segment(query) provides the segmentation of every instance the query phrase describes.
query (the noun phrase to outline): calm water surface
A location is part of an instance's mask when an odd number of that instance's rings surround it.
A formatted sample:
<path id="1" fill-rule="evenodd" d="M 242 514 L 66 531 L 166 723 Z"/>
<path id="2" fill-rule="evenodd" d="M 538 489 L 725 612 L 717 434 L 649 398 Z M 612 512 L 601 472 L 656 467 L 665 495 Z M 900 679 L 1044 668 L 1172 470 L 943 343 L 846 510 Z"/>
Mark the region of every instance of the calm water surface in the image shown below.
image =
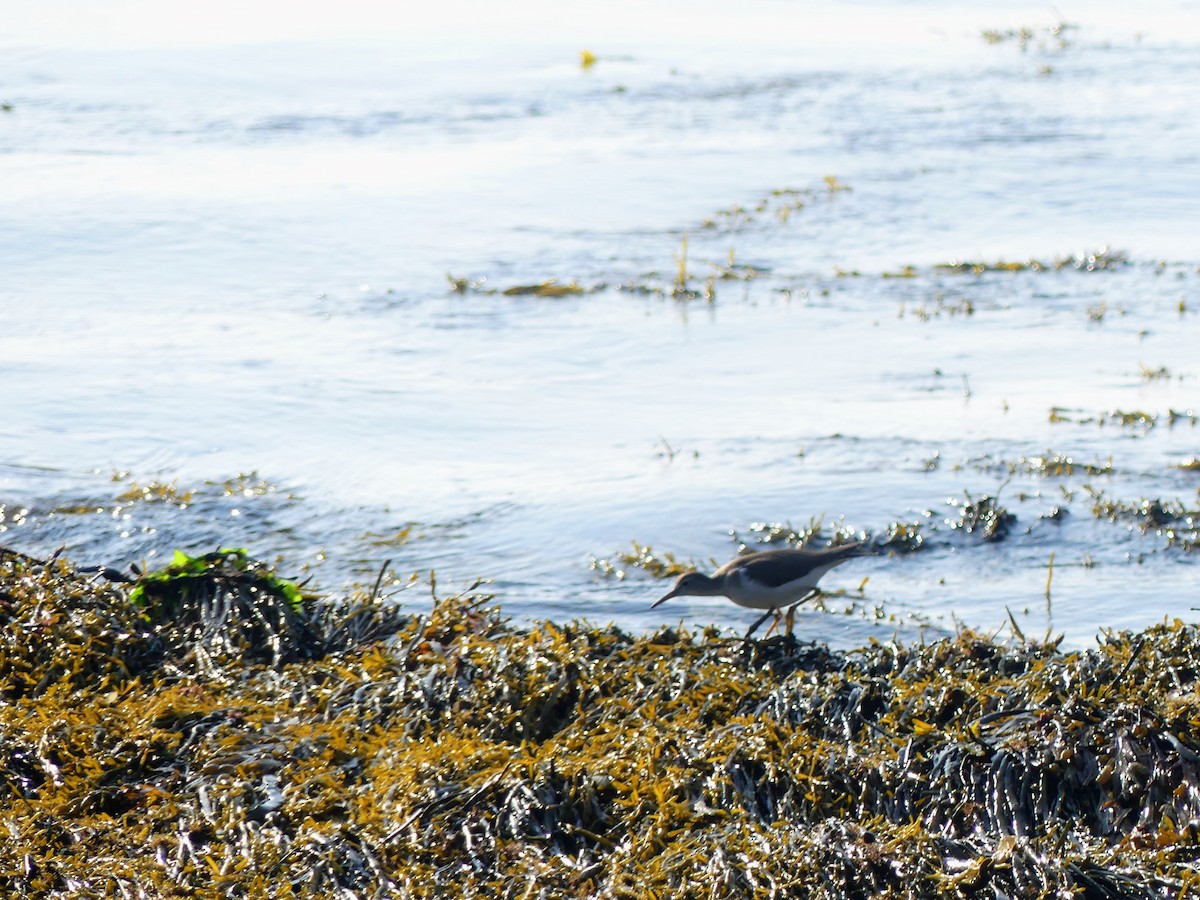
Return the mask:
<path id="1" fill-rule="evenodd" d="M 1199 606 L 1195 517 L 1200 501 L 1197 369 L 1200 311 L 1200 117 L 1196 117 L 1200 6 L 1180 1 L 1131 12 L 1114 3 L 967 11 L 953 4 L 666 4 L 653 15 L 624 3 L 585 16 L 527 0 L 504 12 L 462 1 L 421 16 L 352 2 L 334 13 L 270 2 L 173 13 L 132 0 L 105 7 L 62 1 L 16 12 L 0 31 L 0 473 L 1 543 L 37 555 L 65 544 L 77 562 L 115 564 L 237 544 L 333 590 L 368 581 L 388 558 L 399 577 L 435 571 L 440 593 L 487 577 L 510 616 L 609 620 L 638 631 L 680 621 L 745 628 L 753 614 L 699 597 L 648 611 L 664 585 L 617 558 L 634 541 L 703 565 L 730 558 L 761 522 L 881 533 L 898 521 L 922 532 L 925 549 L 845 565 L 826 584 L 848 592 L 799 617 L 802 635 L 843 644 L 1006 623 L 1087 644 L 1101 627 L 1140 627 Z M 964 501 L 994 496 L 1017 520 L 996 542 L 956 527 Z M 554 298 L 502 292 L 554 279 L 584 291 Z M 671 295 L 686 241 L 687 300 Z M 1009 271 L 996 264 L 1034 259 L 1048 266 Z M 424 609 L 429 595 L 414 588 L 399 599 Z M 945 268 L 962 259 L 990 264 L 982 271 Z M 1110 500 L 1127 514 L 1096 517 Z"/>

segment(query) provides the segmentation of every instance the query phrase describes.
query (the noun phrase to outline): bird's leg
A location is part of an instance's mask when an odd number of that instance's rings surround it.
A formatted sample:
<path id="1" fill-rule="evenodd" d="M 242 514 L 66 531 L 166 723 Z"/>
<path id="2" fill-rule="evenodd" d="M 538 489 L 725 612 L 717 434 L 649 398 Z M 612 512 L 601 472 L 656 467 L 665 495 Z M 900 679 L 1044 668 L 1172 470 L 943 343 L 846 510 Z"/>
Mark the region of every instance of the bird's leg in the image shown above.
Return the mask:
<path id="1" fill-rule="evenodd" d="M 744 640 L 748 643 L 751 636 L 766 620 L 777 612 L 775 608 L 771 608 L 752 625 L 746 634 Z"/>
<path id="2" fill-rule="evenodd" d="M 786 632 L 788 635 L 792 635 L 794 627 L 794 618 L 796 608 L 817 593 L 816 588 L 795 603 L 788 607 L 785 618 Z"/>
<path id="3" fill-rule="evenodd" d="M 774 633 L 779 626 L 781 621 L 781 615 L 778 609 L 774 609 L 774 620 L 764 636 L 764 639 L 769 638 L 772 633 Z"/>

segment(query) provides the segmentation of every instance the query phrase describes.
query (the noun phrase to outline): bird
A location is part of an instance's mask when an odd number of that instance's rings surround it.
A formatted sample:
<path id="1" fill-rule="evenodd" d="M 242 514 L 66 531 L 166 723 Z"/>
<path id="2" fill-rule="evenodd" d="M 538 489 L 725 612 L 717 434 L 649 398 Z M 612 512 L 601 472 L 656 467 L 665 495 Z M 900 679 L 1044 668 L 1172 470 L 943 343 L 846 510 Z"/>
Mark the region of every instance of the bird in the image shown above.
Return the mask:
<path id="1" fill-rule="evenodd" d="M 724 596 L 743 607 L 767 611 L 751 627 L 745 637 L 746 642 L 768 617 L 775 616 L 776 621 L 771 630 L 779 624 L 780 609 L 787 608 L 787 630 L 791 631 L 795 608 L 815 592 L 819 580 L 834 567 L 852 558 L 869 554 L 868 541 L 858 541 L 819 549 L 791 548 L 754 552 L 739 556 L 717 569 L 711 576 L 696 572 L 685 574 L 679 577 L 670 591 L 650 607 L 654 608 L 675 597 L 687 595 L 708 596 Z"/>

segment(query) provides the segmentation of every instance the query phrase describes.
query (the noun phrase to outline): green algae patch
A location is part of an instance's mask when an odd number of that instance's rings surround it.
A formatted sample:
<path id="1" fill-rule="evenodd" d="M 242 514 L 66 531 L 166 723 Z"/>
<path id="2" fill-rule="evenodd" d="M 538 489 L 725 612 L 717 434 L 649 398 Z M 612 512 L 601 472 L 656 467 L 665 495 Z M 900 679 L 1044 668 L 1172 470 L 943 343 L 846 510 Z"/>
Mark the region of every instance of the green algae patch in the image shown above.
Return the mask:
<path id="1" fill-rule="evenodd" d="M 267 566 L 251 558 L 246 548 L 224 548 L 194 557 L 176 549 L 171 563 L 162 569 L 141 574 L 129 594 L 129 601 L 152 628 L 170 624 L 176 652 L 197 657 L 211 671 L 223 658 L 268 660 L 275 666 L 320 652 L 320 643 L 312 633 L 311 619 L 299 584 L 278 576 Z"/>
<path id="2" fill-rule="evenodd" d="M 246 548 L 220 548 L 215 552 L 193 557 L 180 550 L 175 550 L 171 563 L 163 569 L 141 575 L 136 586 L 130 593 L 130 602 L 162 615 L 176 615 L 179 607 L 191 601 L 201 586 L 228 581 L 256 593 L 261 590 L 285 600 L 294 610 L 299 611 L 302 604 L 302 595 L 296 583 L 278 577 L 266 567 L 251 558 Z"/>
<path id="3" fill-rule="evenodd" d="M 148 629 L 126 583 L 0 550 L 0 894 L 13 897 L 807 897 L 1188 896 L 1196 889 L 1200 842 L 1200 630 L 1178 621 L 1137 635 L 1109 633 L 1089 652 L 1064 651 L 1055 641 L 1002 645 L 970 632 L 919 647 L 879 643 L 847 654 L 781 637 L 744 646 L 712 630 L 694 633 L 666 629 L 644 636 L 578 623 L 515 628 L 484 595 L 444 599 L 422 614 L 404 614 L 368 595 L 310 610 L 314 654 L 304 659 L 216 658 L 210 671 L 155 649 L 171 619 Z"/>

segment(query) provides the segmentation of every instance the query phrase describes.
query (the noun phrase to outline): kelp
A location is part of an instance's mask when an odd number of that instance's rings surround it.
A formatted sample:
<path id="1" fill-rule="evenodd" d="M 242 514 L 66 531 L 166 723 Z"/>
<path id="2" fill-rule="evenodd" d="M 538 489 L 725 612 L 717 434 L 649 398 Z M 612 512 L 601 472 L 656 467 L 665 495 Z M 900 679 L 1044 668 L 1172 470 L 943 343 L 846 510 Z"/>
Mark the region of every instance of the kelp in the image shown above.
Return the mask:
<path id="1" fill-rule="evenodd" d="M 1054 640 L 1002 644 L 968 631 L 930 644 L 878 643 L 847 653 L 781 636 L 745 645 L 714 629 L 637 635 L 585 623 L 512 626 L 487 594 L 443 598 L 423 613 L 405 612 L 370 591 L 339 602 L 302 596 L 310 653 L 290 656 L 213 654 L 207 667 L 179 652 L 188 639 L 204 645 L 212 636 L 130 600 L 135 585 L 75 569 L 64 559 L 42 561 L 0 550 L 0 895 L 15 897 L 809 897 L 1190 896 L 1200 881 L 1200 629 L 1177 621 L 1137 634 L 1105 634 L 1091 651 L 1065 650 Z M 227 555 L 207 571 L 215 582 L 230 577 Z"/>

